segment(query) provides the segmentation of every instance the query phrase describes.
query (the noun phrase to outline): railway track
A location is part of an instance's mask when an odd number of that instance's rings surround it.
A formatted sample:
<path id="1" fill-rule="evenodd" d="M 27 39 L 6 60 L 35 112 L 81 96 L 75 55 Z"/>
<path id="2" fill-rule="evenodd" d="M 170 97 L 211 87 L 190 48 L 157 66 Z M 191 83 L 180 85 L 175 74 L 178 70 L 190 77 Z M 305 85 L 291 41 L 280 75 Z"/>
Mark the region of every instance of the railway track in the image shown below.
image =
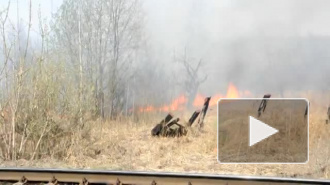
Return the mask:
<path id="1" fill-rule="evenodd" d="M 41 184 L 58 185 L 102 185 L 100 184 L 109 185 L 209 185 L 239 185 L 246 184 L 253 185 L 251 184 L 261 185 L 265 184 L 269 185 L 284 184 L 290 185 L 297 184 L 295 185 L 310 184 L 330 184 L 330 180 L 308 179 L 285 178 L 267 177 L 241 176 L 218 175 L 198 174 L 187 174 L 165 173 L 134 172 L 114 171 L 79 170 L 45 169 L 34 169 L 12 168 L 0 168 L 0 185 L 8 184 L 23 185 Z"/>

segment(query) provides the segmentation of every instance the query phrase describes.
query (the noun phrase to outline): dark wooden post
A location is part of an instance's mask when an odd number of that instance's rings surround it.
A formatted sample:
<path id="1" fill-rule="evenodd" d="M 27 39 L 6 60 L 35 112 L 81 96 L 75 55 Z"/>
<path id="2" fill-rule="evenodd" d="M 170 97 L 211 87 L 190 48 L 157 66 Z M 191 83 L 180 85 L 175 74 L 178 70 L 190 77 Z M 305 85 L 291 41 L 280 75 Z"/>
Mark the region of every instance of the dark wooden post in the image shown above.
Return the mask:
<path id="1" fill-rule="evenodd" d="M 192 126 L 192 125 L 196 119 L 199 115 L 201 111 L 199 110 L 198 110 L 194 112 L 190 118 L 188 122 L 188 126 Z"/>
<path id="2" fill-rule="evenodd" d="M 211 97 L 206 97 L 204 101 L 203 109 L 202 110 L 199 118 L 198 123 L 201 129 L 202 128 L 204 127 L 204 119 L 208 109 L 209 104 Z"/>
<path id="3" fill-rule="evenodd" d="M 309 102 L 309 105 L 306 106 L 304 117 L 306 118 L 308 113 L 308 109 L 310 104 Z"/>
<path id="4" fill-rule="evenodd" d="M 329 105 L 327 113 L 328 117 L 328 120 L 330 120 L 330 107 Z"/>
<path id="5" fill-rule="evenodd" d="M 266 98 L 270 98 L 271 96 L 271 94 L 267 94 L 265 95 L 264 95 L 263 99 L 260 104 L 258 110 L 258 117 L 260 117 L 261 113 L 264 112 L 267 105 L 267 101 Z"/>

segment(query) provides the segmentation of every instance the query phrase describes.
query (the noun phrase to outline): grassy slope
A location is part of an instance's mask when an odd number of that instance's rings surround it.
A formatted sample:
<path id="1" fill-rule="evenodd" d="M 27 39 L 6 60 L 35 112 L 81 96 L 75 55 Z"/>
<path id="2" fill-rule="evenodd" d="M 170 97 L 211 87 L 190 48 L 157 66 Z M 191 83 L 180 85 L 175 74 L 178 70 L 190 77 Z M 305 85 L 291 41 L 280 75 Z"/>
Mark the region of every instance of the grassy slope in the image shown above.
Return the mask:
<path id="1" fill-rule="evenodd" d="M 216 149 L 217 144 L 216 137 L 216 109 L 210 111 L 206 119 L 205 131 L 202 134 L 193 129 L 189 131 L 188 136 L 180 138 L 154 138 L 150 136 L 150 131 L 154 124 L 158 122 L 160 118 L 150 118 L 150 121 L 141 121 L 137 123 L 123 121 L 114 123 L 107 123 L 102 126 L 95 123 L 91 130 L 91 134 L 84 139 L 77 140 L 76 145 L 67 153 L 72 153 L 69 157 L 60 161 L 46 157 L 42 160 L 32 161 L 19 160 L 15 162 L 1 162 L 0 166 L 33 167 L 74 168 L 120 170 L 154 171 L 175 172 L 191 172 L 224 174 L 282 176 L 312 178 L 330 178 L 330 162 L 329 158 L 330 150 L 330 125 L 325 125 L 325 108 L 317 108 L 311 109 L 310 120 L 310 156 L 308 164 L 285 165 L 275 164 L 247 164 L 243 165 L 227 164 L 218 164 Z M 184 117 L 188 118 L 188 114 Z"/>

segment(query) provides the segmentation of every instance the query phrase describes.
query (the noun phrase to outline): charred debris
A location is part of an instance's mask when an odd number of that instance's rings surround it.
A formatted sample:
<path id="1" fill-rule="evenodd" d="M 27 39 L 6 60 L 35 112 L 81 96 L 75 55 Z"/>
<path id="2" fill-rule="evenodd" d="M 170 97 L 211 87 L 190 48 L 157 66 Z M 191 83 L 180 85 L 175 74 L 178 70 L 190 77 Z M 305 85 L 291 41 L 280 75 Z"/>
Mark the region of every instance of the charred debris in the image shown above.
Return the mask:
<path id="1" fill-rule="evenodd" d="M 170 113 L 167 114 L 164 119 L 159 122 L 151 131 L 151 135 L 153 136 L 172 137 L 179 137 L 184 136 L 188 133 L 187 127 L 191 127 L 193 124 L 197 119 L 198 117 L 198 123 L 197 123 L 200 129 L 202 129 L 204 125 L 204 119 L 208 109 L 209 104 L 211 97 L 207 97 L 206 99 L 205 97 L 204 104 L 202 110 L 198 110 L 194 111 L 187 123 L 184 124 L 186 125 L 179 124 L 180 118 L 174 118 L 174 116 Z"/>

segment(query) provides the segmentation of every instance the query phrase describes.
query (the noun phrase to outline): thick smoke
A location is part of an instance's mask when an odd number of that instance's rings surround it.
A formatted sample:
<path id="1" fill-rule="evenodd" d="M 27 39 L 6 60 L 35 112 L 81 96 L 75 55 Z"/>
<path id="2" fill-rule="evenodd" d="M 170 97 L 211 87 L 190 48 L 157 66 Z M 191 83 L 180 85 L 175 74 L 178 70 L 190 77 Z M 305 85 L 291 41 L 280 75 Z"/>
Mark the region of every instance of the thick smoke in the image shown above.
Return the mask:
<path id="1" fill-rule="evenodd" d="M 330 2 L 323 0 L 288 0 L 266 1 L 259 0 L 249 1 L 232 1 L 226 0 L 222 1 L 212 0 L 207 1 L 189 0 L 178 1 L 174 0 L 148 0 L 143 2 L 147 17 L 147 26 L 146 31 L 149 35 L 150 41 L 154 47 L 154 51 L 161 53 L 162 63 L 171 60 L 171 51 L 182 52 L 186 47 L 191 56 L 197 59 L 202 58 L 205 63 L 203 70 L 209 74 L 208 80 L 200 88 L 200 92 L 205 94 L 209 93 L 224 92 L 229 82 L 233 82 L 240 89 L 247 89 L 254 93 L 273 92 L 279 93 L 286 91 L 329 90 L 330 74 L 330 27 L 328 21 L 330 17 L 329 7 Z"/>
<path id="2" fill-rule="evenodd" d="M 330 17 L 330 1 L 324 0 L 278 0 L 274 1 L 254 0 L 247 1 L 241 0 L 209 0 L 205 1 L 197 0 L 142 0 L 145 17 L 143 22 L 145 26 L 144 31 L 147 45 L 143 45 L 148 54 L 145 64 L 136 63 L 138 70 L 154 70 L 154 66 L 165 71 L 175 80 L 182 81 L 185 75 L 183 66 L 173 62 L 173 56 L 180 56 L 186 51 L 192 63 L 202 59 L 204 64 L 201 69 L 201 74 L 208 74 L 207 81 L 200 86 L 199 92 L 206 95 L 212 95 L 216 93 L 224 93 L 230 81 L 242 90 L 248 90 L 254 93 L 281 93 L 285 91 L 329 90 L 330 76 L 330 27 L 329 23 Z M 34 30 L 38 30 L 38 19 L 39 3 L 42 17 L 51 20 L 51 14 L 56 12 L 62 1 L 45 1 L 35 0 L 33 4 L 32 25 Z M 19 4 L 21 22 L 23 26 L 27 24 L 28 10 L 26 2 Z M 12 1 L 12 6 L 9 16 L 15 22 L 17 14 L 16 9 L 16 1 Z M 8 1 L 4 1 L 1 7 L 5 7 Z M 33 41 L 30 45 L 34 46 L 39 42 Z M 31 35 L 32 39 L 36 33 L 32 31 Z M 150 69 L 146 69 L 149 63 Z"/>

